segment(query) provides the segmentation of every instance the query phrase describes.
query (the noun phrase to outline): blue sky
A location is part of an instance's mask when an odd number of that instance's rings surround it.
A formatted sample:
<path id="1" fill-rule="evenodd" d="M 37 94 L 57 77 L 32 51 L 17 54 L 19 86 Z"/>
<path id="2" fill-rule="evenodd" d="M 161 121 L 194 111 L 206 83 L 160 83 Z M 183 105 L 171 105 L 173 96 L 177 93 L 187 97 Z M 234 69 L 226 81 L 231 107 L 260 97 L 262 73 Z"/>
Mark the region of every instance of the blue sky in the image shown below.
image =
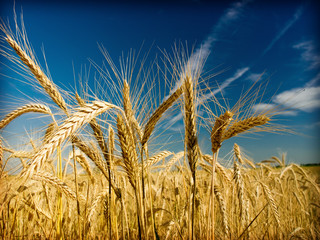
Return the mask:
<path id="1" fill-rule="evenodd" d="M 250 135 L 235 138 L 224 143 L 221 152 L 222 157 L 232 149 L 233 143 L 237 143 L 257 162 L 287 152 L 287 162 L 306 163 L 319 163 L 319 145 L 320 122 L 319 118 L 320 102 L 320 90 L 319 19 L 318 5 L 313 1 L 230 1 L 224 2 L 188 1 L 156 2 L 150 3 L 142 1 L 134 3 L 120 1 L 63 3 L 46 1 L 15 1 L 16 10 L 19 14 L 22 8 L 27 34 L 39 60 L 44 66 L 41 49 L 44 48 L 46 59 L 53 81 L 63 90 L 71 90 L 75 87 L 74 72 L 78 74 L 84 65 L 89 65 L 89 58 L 100 65 L 104 59 L 97 44 L 103 45 L 116 63 L 122 53 L 127 53 L 131 48 L 139 50 L 143 43 L 143 51 L 147 51 L 151 48 L 148 59 L 152 60 L 155 55 L 161 58 L 163 48 L 170 52 L 174 44 L 180 41 L 195 49 L 194 54 L 207 58 L 203 71 L 222 72 L 207 82 L 214 91 L 220 85 L 224 97 L 232 104 L 239 98 L 242 89 L 247 89 L 264 73 L 262 80 L 269 80 L 262 104 L 254 107 L 264 109 L 280 104 L 289 110 L 282 114 L 277 115 L 275 123 L 284 124 L 298 134 L 269 134 Z M 19 81 L 23 78 L 18 76 L 1 64 L 0 72 L 7 76 L 1 76 L 1 117 L 17 106 L 31 101 L 24 94 L 38 100 L 50 102 L 48 98 L 38 93 L 34 88 Z M 28 138 L 26 131 L 39 129 L 35 122 L 39 120 L 37 115 L 31 115 L 18 118 L 2 132 L 2 136 L 17 142 L 15 148 Z M 1 17 L 13 23 L 13 1 L 2 3 Z M 181 140 L 181 135 L 177 130 L 182 125 L 179 121 L 169 127 L 164 136 L 176 141 Z M 210 153 L 209 133 L 202 129 L 199 142 L 204 152 Z M 178 142 L 167 146 L 171 150 L 178 151 L 182 145 Z M 93 74 L 88 84 L 94 89 Z M 221 94 L 218 90 L 215 96 L 221 99 Z M 15 139 L 19 134 L 23 134 L 24 138 Z M 197 52 L 201 45 L 203 51 Z M 36 132 L 37 138 L 42 135 Z"/>

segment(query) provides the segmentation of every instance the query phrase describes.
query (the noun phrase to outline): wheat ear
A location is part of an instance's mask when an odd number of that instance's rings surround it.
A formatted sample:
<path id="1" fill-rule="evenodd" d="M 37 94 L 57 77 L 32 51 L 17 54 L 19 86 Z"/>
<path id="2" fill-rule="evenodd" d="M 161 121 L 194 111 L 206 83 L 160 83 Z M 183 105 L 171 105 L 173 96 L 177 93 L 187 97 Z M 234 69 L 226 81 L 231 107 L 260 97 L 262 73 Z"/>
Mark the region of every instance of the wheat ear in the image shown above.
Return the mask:
<path id="1" fill-rule="evenodd" d="M 259 182 L 263 188 L 264 194 L 267 200 L 271 207 L 273 214 L 278 225 L 279 227 L 280 225 L 280 217 L 276 203 L 274 199 L 268 186 L 261 182 Z"/>
<path id="2" fill-rule="evenodd" d="M 137 155 L 133 138 L 132 134 L 129 130 L 127 125 L 125 124 L 121 115 L 119 114 L 117 118 L 117 122 L 118 136 L 120 144 L 124 163 L 124 167 L 128 177 L 129 181 L 134 189 L 136 189 L 137 179 L 136 180 L 137 160 Z"/>
<path id="3" fill-rule="evenodd" d="M 222 137 L 222 139 L 223 141 L 235 136 L 239 134 L 249 130 L 255 127 L 264 125 L 270 121 L 270 118 L 265 115 L 258 115 L 260 116 L 255 116 L 236 122 L 227 129 L 224 133 Z"/>
<path id="4" fill-rule="evenodd" d="M 3 150 L 2 141 L 0 138 L 0 169 L 1 175 L 0 173 L 0 178 L 1 180 L 1 176 L 3 171 Z"/>
<path id="5" fill-rule="evenodd" d="M 120 192 L 120 191 L 109 178 L 108 171 L 107 173 L 107 168 L 105 167 L 105 163 L 100 155 L 99 153 L 98 155 L 98 149 L 93 148 L 92 146 L 90 147 L 86 144 L 78 137 L 73 135 L 72 137 L 72 141 L 75 145 L 78 148 L 89 158 L 91 159 L 103 174 L 110 183 L 116 194 L 119 199 L 121 197 Z"/>
<path id="6" fill-rule="evenodd" d="M 148 121 L 144 128 L 144 131 L 141 143 L 143 146 L 147 142 L 151 134 L 155 127 L 155 126 L 165 111 L 170 108 L 175 101 L 180 97 L 183 92 L 183 86 L 182 86 L 175 91 L 175 92 L 170 95 L 170 97 L 165 100 L 156 110 L 151 116 Z"/>
<path id="7" fill-rule="evenodd" d="M 32 179 L 39 181 L 43 181 L 48 183 L 52 185 L 58 189 L 64 192 L 66 195 L 74 200 L 76 200 L 76 196 L 75 192 L 70 189 L 65 183 L 58 178 L 46 172 L 38 172 L 33 174 Z"/>
<path id="8" fill-rule="evenodd" d="M 21 115 L 25 113 L 32 112 L 39 113 L 48 114 L 52 116 L 51 110 L 46 106 L 42 104 L 27 104 L 27 105 L 20 107 L 5 116 L 3 120 L 1 120 L 0 125 L 0 129 L 4 128 L 6 126 L 13 120 Z"/>
<path id="9" fill-rule="evenodd" d="M 7 33 L 6 34 L 6 40 L 9 44 L 15 51 L 20 58 L 23 63 L 27 66 L 35 77 L 39 82 L 40 84 L 56 104 L 66 113 L 67 113 L 67 109 L 66 104 L 60 93 L 56 87 L 53 83 L 45 74 L 41 69 L 39 65 L 27 54 L 11 36 Z"/>
<path id="10" fill-rule="evenodd" d="M 195 238 L 194 237 L 194 221 L 195 201 L 196 179 L 196 167 L 197 161 L 199 157 L 199 152 L 197 135 L 196 126 L 195 105 L 194 100 L 194 85 L 191 78 L 187 76 L 184 82 L 184 101 L 185 123 L 185 137 L 187 152 L 187 157 L 189 165 L 192 175 L 193 182 L 192 193 L 192 200 L 191 233 L 191 239 Z"/>
<path id="11" fill-rule="evenodd" d="M 213 156 L 218 150 L 221 146 L 222 140 L 222 136 L 226 128 L 229 124 L 232 118 L 233 114 L 232 112 L 228 111 L 227 111 L 222 115 L 220 115 L 217 119 L 216 117 L 215 123 L 212 129 L 211 134 L 211 138 L 212 152 Z"/>
<path id="12" fill-rule="evenodd" d="M 49 124 L 43 137 L 43 141 L 44 143 L 48 143 L 48 142 L 51 138 L 53 133 L 55 132 L 57 128 L 57 124 L 54 122 L 53 122 Z"/>
<path id="13" fill-rule="evenodd" d="M 107 164 L 109 180 L 109 184 L 108 203 L 108 207 L 107 212 L 109 227 L 109 239 L 113 238 L 112 237 L 112 224 L 111 215 L 112 203 L 111 199 L 112 199 L 111 193 L 112 195 L 111 186 L 111 164 L 113 163 L 114 145 L 114 132 L 112 127 L 110 125 L 109 128 L 109 140 L 108 138 L 109 155 L 107 160 Z"/>
<path id="14" fill-rule="evenodd" d="M 229 232 L 228 217 L 226 209 L 226 204 L 223 197 L 221 193 L 221 191 L 218 186 L 214 186 L 214 191 L 216 198 L 217 198 L 220 209 L 222 216 L 222 221 L 224 232 L 224 236 L 227 238 L 229 236 Z"/>
<path id="15" fill-rule="evenodd" d="M 46 159 L 48 159 L 55 149 L 62 144 L 63 141 L 73 134 L 86 123 L 91 121 L 94 117 L 112 108 L 118 108 L 110 103 L 99 101 L 94 101 L 94 102 L 78 109 L 78 111 L 67 119 L 65 121 L 52 136 L 50 140 L 42 147 L 33 159 L 27 171 L 29 173 L 26 175 L 32 175 L 33 171 L 38 171 L 41 166 Z M 26 172 L 22 172 L 22 176 L 26 174 Z"/>
<path id="16" fill-rule="evenodd" d="M 240 221 L 241 227 L 244 221 L 244 189 L 243 180 L 239 165 L 238 165 L 237 161 L 234 161 L 234 179 L 236 184 L 238 200 L 239 200 L 240 219 Z"/>
<path id="17" fill-rule="evenodd" d="M 134 132 L 136 132 L 138 134 L 140 142 L 142 138 L 142 133 L 141 128 L 139 124 L 134 115 L 130 95 L 130 88 L 128 83 L 125 79 L 124 81 L 123 94 L 123 104 L 125 115 L 130 125 L 130 129 L 132 132 L 134 139 L 135 137 Z"/>
<path id="18" fill-rule="evenodd" d="M 108 148 L 103 134 L 102 130 L 100 126 L 95 118 L 93 118 L 89 123 L 93 131 L 95 137 L 98 143 L 101 150 L 106 161 L 108 161 L 108 156 L 109 158 L 108 152 Z M 78 94 L 79 93 L 75 93 L 76 101 L 77 99 L 78 103 L 81 107 L 84 107 L 86 103 L 85 102 Z"/>
<path id="19" fill-rule="evenodd" d="M 148 158 L 146 163 L 145 168 L 148 168 L 154 165 L 165 158 L 173 154 L 172 152 L 167 151 L 163 151 L 159 153 L 149 158 Z"/>
<path id="20" fill-rule="evenodd" d="M 240 164 L 244 164 L 244 160 L 242 158 L 240 148 L 235 142 L 234 147 L 234 153 Z"/>

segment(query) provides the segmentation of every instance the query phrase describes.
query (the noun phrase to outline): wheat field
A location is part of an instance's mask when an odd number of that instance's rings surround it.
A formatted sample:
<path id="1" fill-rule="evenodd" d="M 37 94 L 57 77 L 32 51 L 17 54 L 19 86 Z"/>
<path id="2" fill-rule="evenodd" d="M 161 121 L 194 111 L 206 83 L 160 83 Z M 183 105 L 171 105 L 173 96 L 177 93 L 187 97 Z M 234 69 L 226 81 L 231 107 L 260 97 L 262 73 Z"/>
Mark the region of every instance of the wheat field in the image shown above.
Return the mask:
<path id="1" fill-rule="evenodd" d="M 286 132 L 285 127 L 276 124 L 273 119 L 282 109 L 277 108 L 256 113 L 252 107 L 259 100 L 261 85 L 249 88 L 232 108 L 211 94 L 211 98 L 203 100 L 214 89 L 203 84 L 208 77 L 203 71 L 204 59 L 195 59 L 182 47 L 175 47 L 172 55 L 166 53 L 164 67 L 159 63 L 149 67 L 142 61 L 136 61 L 131 54 L 120 62 L 120 69 L 109 57 L 107 52 L 103 51 L 109 67 L 95 65 L 95 69 L 108 86 L 114 86 L 110 94 L 89 90 L 85 82 L 81 83 L 82 89 L 71 91 L 62 91 L 40 65 L 27 40 L 25 30 L 16 23 L 14 32 L 5 24 L 1 25 L 3 44 L 0 52 L 25 76 L 49 98 L 47 102 L 30 102 L 8 113 L 0 121 L 1 132 L 15 119 L 24 114 L 33 113 L 49 116 L 50 121 L 39 129 L 38 138 L 30 140 L 28 150 L 12 148 L 1 135 L 0 150 L 0 239 L 316 239 L 320 239 L 319 171 L 294 164 L 287 164 L 285 154 L 257 163 L 246 156 L 236 142 L 226 158 L 218 154 L 224 142 L 239 135 L 260 132 Z M 169 119 L 180 114 L 183 120 L 182 143 L 185 150 L 178 152 L 170 151 L 161 146 L 161 136 L 169 137 L 165 127 Z M 201 127 L 210 133 L 207 141 L 211 148 L 211 154 L 203 153 L 198 141 Z M 20 159 L 19 169 L 13 173 L 7 169 L 13 159 Z M 169 86 L 169 93 L 158 96 L 159 83 Z M 206 111 L 205 118 L 199 115 L 199 107 Z M 133 75 L 136 67 L 139 74 Z"/>

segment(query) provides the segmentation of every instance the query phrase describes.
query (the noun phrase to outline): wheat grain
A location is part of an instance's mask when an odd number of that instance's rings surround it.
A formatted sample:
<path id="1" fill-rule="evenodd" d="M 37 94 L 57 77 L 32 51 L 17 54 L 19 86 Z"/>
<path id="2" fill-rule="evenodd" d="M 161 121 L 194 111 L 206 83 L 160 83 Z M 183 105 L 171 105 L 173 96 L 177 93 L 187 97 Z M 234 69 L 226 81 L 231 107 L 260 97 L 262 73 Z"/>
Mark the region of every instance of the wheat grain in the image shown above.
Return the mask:
<path id="1" fill-rule="evenodd" d="M 52 116 L 51 110 L 46 106 L 42 104 L 27 104 L 27 105 L 20 107 L 10 113 L 4 117 L 5 118 L 1 120 L 0 125 L 0 129 L 4 128 L 6 126 L 13 120 L 19 116 L 25 113 L 32 112 L 39 113 L 48 114 Z"/>

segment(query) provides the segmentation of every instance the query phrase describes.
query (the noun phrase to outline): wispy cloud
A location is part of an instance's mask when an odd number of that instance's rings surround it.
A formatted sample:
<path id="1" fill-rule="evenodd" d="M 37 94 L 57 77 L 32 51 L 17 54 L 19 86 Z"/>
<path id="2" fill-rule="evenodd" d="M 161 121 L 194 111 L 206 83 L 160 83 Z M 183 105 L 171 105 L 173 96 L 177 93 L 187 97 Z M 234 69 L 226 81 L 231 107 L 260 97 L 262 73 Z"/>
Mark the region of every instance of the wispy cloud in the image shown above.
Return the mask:
<path id="1" fill-rule="evenodd" d="M 320 60 L 319 51 L 317 51 L 315 43 L 312 41 L 303 41 L 303 42 L 296 44 L 292 47 L 294 48 L 302 51 L 301 56 L 302 61 L 306 62 L 309 65 L 307 69 L 310 70 L 320 67 Z"/>
<path id="2" fill-rule="evenodd" d="M 170 94 L 177 89 L 182 84 L 182 80 L 187 73 L 192 75 L 196 75 L 195 71 L 199 71 L 199 66 L 203 66 L 203 60 L 208 57 L 213 47 L 215 42 L 222 38 L 225 38 L 225 34 L 230 34 L 229 30 L 231 25 L 238 20 L 242 16 L 244 7 L 250 1 L 246 0 L 244 1 L 236 2 L 229 8 L 228 8 L 220 18 L 217 23 L 213 28 L 211 32 L 208 37 L 204 40 L 197 50 L 191 55 L 185 67 L 185 71 L 181 75 L 180 81 L 176 83 L 175 87 L 171 90 Z M 237 70 L 234 76 L 226 80 L 221 84 L 220 88 L 206 95 L 202 96 L 202 98 L 198 100 L 197 105 L 198 105 L 222 90 L 228 86 L 234 81 L 242 76 L 246 72 L 250 69 L 248 67 Z M 177 131 L 179 128 L 173 127 L 173 124 L 180 121 L 183 117 L 181 112 L 178 115 L 169 120 L 165 127 L 171 126 L 170 129 Z"/>
<path id="3" fill-rule="evenodd" d="M 245 6 L 249 1 L 243 1 L 239 2 L 233 3 L 231 7 L 227 9 L 223 15 L 219 20 L 212 30 L 208 37 L 205 39 L 201 45 L 190 59 L 194 59 L 192 58 L 198 59 L 197 55 L 201 55 L 201 57 L 205 58 L 209 55 L 212 48 L 215 42 L 219 40 L 222 36 L 226 34 L 230 34 L 229 29 L 231 24 L 233 23 L 241 17 Z"/>
<path id="4" fill-rule="evenodd" d="M 294 15 L 286 24 L 282 29 L 272 40 L 265 50 L 263 51 L 262 56 L 264 56 L 267 52 L 271 50 L 271 49 L 274 45 L 288 30 L 301 16 L 303 11 L 303 8 L 301 7 L 297 9 Z"/>
<path id="5" fill-rule="evenodd" d="M 265 73 L 251 73 L 246 75 L 248 75 L 246 78 L 246 79 L 251 81 L 254 82 L 262 80 L 264 77 L 265 79 Z"/>
<path id="6" fill-rule="evenodd" d="M 199 99 L 196 100 L 196 107 L 197 107 L 201 104 L 207 100 L 211 98 L 215 95 L 222 92 L 224 89 L 228 87 L 231 83 L 240 78 L 249 70 L 249 67 L 245 67 L 245 68 L 238 69 L 233 76 L 227 79 L 215 90 L 207 94 L 202 95 Z M 177 127 L 171 127 L 176 123 L 183 119 L 183 115 L 181 112 L 175 116 L 169 120 L 168 119 L 168 123 L 163 127 L 167 128 L 170 127 L 173 131 L 173 128 L 174 128 L 176 132 Z M 199 112 L 198 111 L 198 115 L 200 115 L 203 113 Z"/>
<path id="7" fill-rule="evenodd" d="M 204 95 L 199 99 L 198 104 L 198 105 L 202 103 L 208 99 L 221 92 L 233 82 L 238 79 L 242 77 L 249 69 L 249 67 L 245 67 L 245 68 L 238 69 L 233 76 L 227 79 L 215 90 L 209 93 Z"/>
<path id="8" fill-rule="evenodd" d="M 182 84 L 182 80 L 188 72 L 192 76 L 197 75 L 197 71 L 201 70 L 201 66 L 203 66 L 203 62 L 209 55 L 213 47 L 215 42 L 222 38 L 225 38 L 225 34 L 230 34 L 230 26 L 235 22 L 242 16 L 243 10 L 245 6 L 249 1 L 245 0 L 245 1 L 236 2 L 229 8 L 228 8 L 220 18 L 217 23 L 213 28 L 211 32 L 208 36 L 194 52 L 190 57 L 187 63 L 185 67 L 184 65 L 185 70 L 181 74 L 180 81 L 176 83 L 175 87 L 172 89 L 171 93 L 177 89 Z"/>
<path id="9" fill-rule="evenodd" d="M 258 104 L 253 107 L 254 110 L 259 112 L 262 111 L 266 111 L 274 109 L 280 105 L 285 110 L 277 113 L 281 115 L 293 116 L 297 115 L 299 111 L 307 112 L 309 113 L 314 111 L 320 108 L 320 87 L 306 87 L 304 88 L 296 88 L 285 91 L 277 95 L 272 98 L 272 103 L 268 104 Z"/>
<path id="10" fill-rule="evenodd" d="M 320 78 L 320 71 L 317 75 L 308 82 L 306 83 L 305 87 L 312 87 L 317 86 L 315 85 L 319 82 Z"/>

